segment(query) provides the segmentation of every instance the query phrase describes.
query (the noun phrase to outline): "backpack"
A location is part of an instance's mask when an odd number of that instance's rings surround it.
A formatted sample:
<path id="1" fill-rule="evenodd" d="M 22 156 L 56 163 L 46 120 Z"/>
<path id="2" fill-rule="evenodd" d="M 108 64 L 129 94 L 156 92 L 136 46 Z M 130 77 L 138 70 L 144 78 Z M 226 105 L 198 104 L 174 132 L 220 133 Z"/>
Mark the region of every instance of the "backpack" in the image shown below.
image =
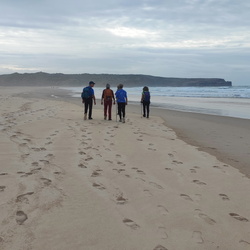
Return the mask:
<path id="1" fill-rule="evenodd" d="M 147 102 L 151 101 L 150 100 L 150 92 L 146 91 L 147 92 L 143 92 L 144 98 L 143 100 Z"/>
<path id="2" fill-rule="evenodd" d="M 84 88 L 81 94 L 81 98 L 83 99 L 87 99 L 91 97 L 91 90 L 89 86 L 88 86 Z"/>
<path id="3" fill-rule="evenodd" d="M 105 89 L 103 92 L 103 97 L 105 101 L 113 100 L 112 99 L 113 95 L 114 95 L 112 90 L 110 89 Z"/>

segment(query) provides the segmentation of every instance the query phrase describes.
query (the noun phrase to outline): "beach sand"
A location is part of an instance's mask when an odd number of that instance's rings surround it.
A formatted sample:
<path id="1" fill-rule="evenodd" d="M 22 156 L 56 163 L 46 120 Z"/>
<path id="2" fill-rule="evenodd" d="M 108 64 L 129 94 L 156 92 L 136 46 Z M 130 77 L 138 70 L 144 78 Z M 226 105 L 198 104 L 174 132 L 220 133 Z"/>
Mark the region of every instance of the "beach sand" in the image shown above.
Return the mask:
<path id="1" fill-rule="evenodd" d="M 1 107 L 0 134 L 0 189 L 1 205 L 0 250 L 33 249 L 65 250 L 72 249 L 101 250 L 122 249 L 126 250 L 141 249 L 145 250 L 182 249 L 198 250 L 205 249 L 246 250 L 250 248 L 250 184 L 246 168 L 237 160 L 231 165 L 223 147 L 229 143 L 231 137 L 237 147 L 248 135 L 236 142 L 234 133 L 222 134 L 220 138 L 223 142 L 210 149 L 209 140 L 202 144 L 203 138 L 199 139 L 206 126 L 210 134 L 205 133 L 204 138 L 215 135 L 211 131 L 211 121 L 201 120 L 199 115 L 185 114 L 178 117 L 177 113 L 168 114 L 161 111 L 152 109 L 152 115 L 149 119 L 141 118 L 140 108 L 128 104 L 126 124 L 116 122 L 113 115 L 113 121 L 103 121 L 103 112 L 99 103 L 93 110 L 93 120 L 83 120 L 83 109 L 76 99 L 70 99 L 66 92 L 51 88 L 1 87 L 0 100 Z M 223 131 L 223 125 L 230 130 L 232 118 L 228 118 L 227 124 L 216 122 L 216 126 Z M 198 135 L 192 135 L 192 125 L 200 128 Z M 178 121 L 186 121 L 185 128 L 178 126 Z M 247 128 L 242 128 L 242 137 Z M 239 119 L 240 125 L 245 123 Z"/>

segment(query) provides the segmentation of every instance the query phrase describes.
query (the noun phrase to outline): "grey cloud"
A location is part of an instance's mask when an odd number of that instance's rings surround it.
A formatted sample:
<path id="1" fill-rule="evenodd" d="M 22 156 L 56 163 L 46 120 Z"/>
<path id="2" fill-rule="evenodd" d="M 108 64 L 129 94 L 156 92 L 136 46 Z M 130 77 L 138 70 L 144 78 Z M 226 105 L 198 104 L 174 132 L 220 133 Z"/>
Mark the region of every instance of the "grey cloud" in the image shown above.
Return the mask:
<path id="1" fill-rule="evenodd" d="M 74 0 L 70 1 L 62 0 L 10 0 L 1 2 L 0 31 L 0 52 L 3 59 L 0 68 L 0 73 L 4 73 L 9 65 L 15 65 L 24 71 L 32 71 L 36 68 L 42 71 L 70 72 L 109 73 L 147 73 L 165 76 L 171 74 L 179 77 L 212 76 L 222 73 L 221 77 L 233 77 L 233 72 L 242 79 L 239 73 L 249 73 L 246 66 L 250 44 L 249 43 L 250 36 L 249 32 L 250 24 L 249 14 L 250 4 L 248 0 L 235 1 L 227 0 L 208 0 L 204 1 L 196 0 L 146 0 L 142 1 L 130 0 Z M 11 50 L 15 55 L 7 54 Z"/>

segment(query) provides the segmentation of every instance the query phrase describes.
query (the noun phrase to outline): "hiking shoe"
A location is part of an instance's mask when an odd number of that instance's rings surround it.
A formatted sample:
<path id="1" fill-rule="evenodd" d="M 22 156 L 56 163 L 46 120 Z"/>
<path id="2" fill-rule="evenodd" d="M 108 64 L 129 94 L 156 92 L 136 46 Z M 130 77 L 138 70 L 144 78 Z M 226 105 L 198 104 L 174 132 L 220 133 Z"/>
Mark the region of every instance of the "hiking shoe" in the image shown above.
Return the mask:
<path id="1" fill-rule="evenodd" d="M 108 119 L 107 118 L 107 116 L 104 116 L 104 120 Z"/>
<path id="2" fill-rule="evenodd" d="M 125 123 L 125 118 L 123 118 L 122 122 Z"/>
<path id="3" fill-rule="evenodd" d="M 122 119 L 120 119 L 119 122 L 122 122 Z"/>
<path id="4" fill-rule="evenodd" d="M 84 114 L 84 120 L 87 120 L 87 114 Z"/>
<path id="5" fill-rule="evenodd" d="M 90 117 L 89 120 L 92 120 L 94 118 Z"/>

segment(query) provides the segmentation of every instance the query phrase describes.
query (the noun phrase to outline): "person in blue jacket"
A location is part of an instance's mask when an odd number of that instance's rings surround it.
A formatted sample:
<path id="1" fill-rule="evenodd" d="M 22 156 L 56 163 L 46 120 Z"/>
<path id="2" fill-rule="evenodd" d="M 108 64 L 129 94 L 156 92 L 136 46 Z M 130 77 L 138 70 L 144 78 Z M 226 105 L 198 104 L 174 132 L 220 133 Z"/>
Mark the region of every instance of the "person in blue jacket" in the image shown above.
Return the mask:
<path id="1" fill-rule="evenodd" d="M 84 103 L 84 120 L 88 119 L 87 118 L 87 113 L 89 109 L 89 111 L 88 117 L 91 121 L 92 117 L 92 113 L 93 101 L 96 106 L 96 99 L 94 94 L 94 90 L 93 88 L 95 84 L 93 81 L 90 81 L 88 86 L 84 88 L 83 89 L 81 96 L 82 98 L 82 103 Z"/>
<path id="2" fill-rule="evenodd" d="M 123 84 L 120 84 L 116 87 L 118 88 L 115 94 L 116 98 L 116 100 L 118 107 L 118 113 L 120 120 L 118 121 L 125 123 L 125 108 L 128 102 L 127 96 L 127 92 L 124 90 L 123 89 Z"/>
<path id="3" fill-rule="evenodd" d="M 150 102 L 150 94 L 149 89 L 146 85 L 143 89 L 143 90 L 141 98 L 141 102 L 143 106 L 143 117 L 145 117 L 149 118 L 149 114 L 150 108 L 149 110 Z"/>

